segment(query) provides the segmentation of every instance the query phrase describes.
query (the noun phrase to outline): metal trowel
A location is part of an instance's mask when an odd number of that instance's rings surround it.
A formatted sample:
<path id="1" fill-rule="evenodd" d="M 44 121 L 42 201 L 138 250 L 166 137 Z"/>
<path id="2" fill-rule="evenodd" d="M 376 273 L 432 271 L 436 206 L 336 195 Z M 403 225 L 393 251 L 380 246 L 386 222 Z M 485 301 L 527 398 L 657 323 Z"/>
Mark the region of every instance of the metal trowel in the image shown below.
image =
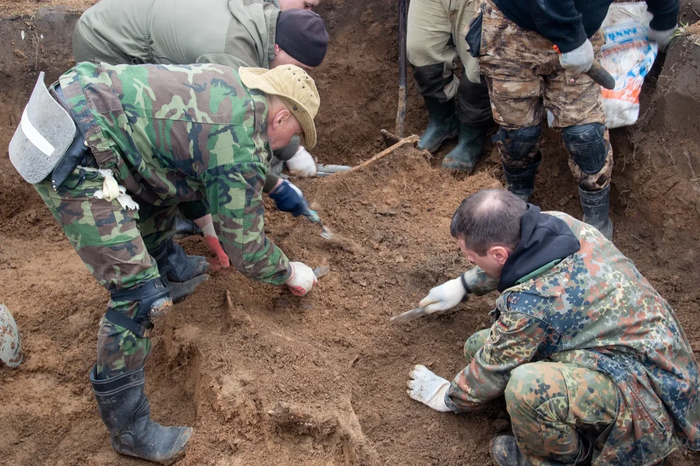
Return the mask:
<path id="1" fill-rule="evenodd" d="M 325 226 L 324 225 L 316 211 L 308 208 L 309 212 L 307 216 L 311 222 L 320 225 L 322 229 L 320 236 L 324 238 L 329 240 L 333 238 L 333 234 L 330 229 Z"/>
<path id="2" fill-rule="evenodd" d="M 419 307 L 410 310 L 398 315 L 396 315 L 390 318 L 390 322 L 398 324 L 408 322 L 419 318 L 425 315 L 425 307 Z"/>

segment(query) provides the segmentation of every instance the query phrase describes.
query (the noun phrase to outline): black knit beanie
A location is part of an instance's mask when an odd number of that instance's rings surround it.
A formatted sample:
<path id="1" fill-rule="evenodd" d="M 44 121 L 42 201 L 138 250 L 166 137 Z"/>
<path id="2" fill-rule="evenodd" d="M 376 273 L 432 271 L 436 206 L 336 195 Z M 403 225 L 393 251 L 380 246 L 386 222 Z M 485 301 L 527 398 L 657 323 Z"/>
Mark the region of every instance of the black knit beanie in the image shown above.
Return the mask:
<path id="1" fill-rule="evenodd" d="M 276 44 L 289 55 L 300 62 L 308 66 L 313 67 L 320 65 L 326 54 L 328 42 L 328 36 L 323 19 L 316 13 L 309 10 L 293 9 L 279 12 L 276 31 Z"/>

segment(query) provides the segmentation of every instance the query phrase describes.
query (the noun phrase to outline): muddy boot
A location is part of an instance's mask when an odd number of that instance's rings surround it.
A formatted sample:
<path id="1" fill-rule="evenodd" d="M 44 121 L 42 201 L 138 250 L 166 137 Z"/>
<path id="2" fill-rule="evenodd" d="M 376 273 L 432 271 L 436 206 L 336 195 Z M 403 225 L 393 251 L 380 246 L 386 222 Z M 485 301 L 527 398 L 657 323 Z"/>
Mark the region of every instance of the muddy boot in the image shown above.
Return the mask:
<path id="1" fill-rule="evenodd" d="M 486 128 L 480 128 L 469 126 L 464 124 L 460 124 L 459 131 L 459 140 L 457 145 L 444 158 L 442 162 L 442 167 L 446 169 L 455 170 L 471 174 L 475 167 L 480 157 L 486 132 Z"/>
<path id="2" fill-rule="evenodd" d="M 444 141 L 453 138 L 457 135 L 459 126 L 459 121 L 455 114 L 455 104 L 453 99 L 441 104 L 436 98 L 423 97 L 429 114 L 429 121 L 426 129 L 421 136 L 417 146 L 420 150 L 425 150 L 432 152 L 436 151 Z"/>
<path id="3" fill-rule="evenodd" d="M 613 233 L 613 227 L 611 219 L 609 217 L 609 198 L 610 184 L 603 189 L 596 191 L 589 191 L 582 189 L 579 185 L 579 195 L 583 213 L 583 221 L 595 227 L 610 241 L 612 241 Z"/>
<path id="4" fill-rule="evenodd" d="M 529 198 L 534 189 L 535 177 L 539 164 L 539 162 L 526 166 L 525 168 L 512 173 L 504 166 L 503 170 L 506 181 L 506 188 L 511 192 L 526 202 L 529 202 Z"/>
<path id="5" fill-rule="evenodd" d="M 187 255 L 180 245 L 171 240 L 164 242 L 159 246 L 149 252 L 156 261 L 162 278 L 163 278 L 174 302 L 181 300 L 193 293 L 196 287 L 208 279 L 209 275 L 203 273 L 210 267 L 205 258 L 201 256 L 191 256 Z"/>
<path id="6" fill-rule="evenodd" d="M 490 453 L 493 460 L 498 466 L 530 466 L 530 464 L 524 457 L 519 450 L 515 438 L 512 436 L 503 435 L 505 436 L 499 436 L 491 440 L 490 445 Z"/>
<path id="7" fill-rule="evenodd" d="M 110 433 L 112 447 L 119 453 L 163 464 L 170 464 L 178 460 L 184 454 L 188 440 L 192 433 L 192 429 L 188 427 L 164 427 L 150 419 L 150 405 L 144 393 L 145 376 L 143 368 L 104 380 L 96 380 L 96 366 L 92 367 L 90 378 L 102 419 Z"/>

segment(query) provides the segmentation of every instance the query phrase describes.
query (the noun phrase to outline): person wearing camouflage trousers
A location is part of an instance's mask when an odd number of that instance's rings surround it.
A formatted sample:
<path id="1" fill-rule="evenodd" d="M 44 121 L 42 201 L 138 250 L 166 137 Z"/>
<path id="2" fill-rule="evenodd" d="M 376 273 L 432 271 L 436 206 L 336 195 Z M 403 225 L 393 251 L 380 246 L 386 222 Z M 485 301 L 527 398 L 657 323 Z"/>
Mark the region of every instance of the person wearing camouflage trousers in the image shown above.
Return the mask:
<path id="1" fill-rule="evenodd" d="M 697 360 L 673 310 L 627 258 L 596 229 L 561 212 L 543 212 L 505 189 L 484 190 L 465 199 L 452 217 L 451 232 L 463 252 L 477 267 L 431 290 L 421 304 L 427 314 L 445 312 L 472 294 L 479 295 L 499 290 L 492 328 L 478 332 L 469 338 L 464 346 L 468 365 L 450 383 L 419 364 L 410 372 L 408 396 L 442 412 L 468 412 L 479 408 L 489 401 L 504 395 L 515 437 L 501 436 L 491 441 L 491 456 L 499 466 L 582 464 L 644 466 L 657 464 L 681 445 L 700 451 L 700 383 Z"/>
<path id="2" fill-rule="evenodd" d="M 519 0 L 482 0 L 474 20 L 464 32 L 472 55 L 478 57 L 480 69 L 488 84 L 494 119 L 501 127 L 494 140 L 499 147 L 507 188 L 527 201 L 534 188 L 535 176 L 542 157 L 538 147 L 542 120 L 546 109 L 551 116 L 550 126 L 561 130 L 564 143 L 570 155 L 569 165 L 578 185 L 584 221 L 598 228 L 608 239 L 612 239 L 613 228 L 609 216 L 610 179 L 613 167 L 613 153 L 603 111 L 600 87 L 586 74 L 604 43 L 604 37 L 599 28 L 613 0 L 544 0 L 537 2 L 523 2 Z M 651 30 L 673 30 L 678 13 L 678 0 L 646 0 L 653 17 Z"/>
<path id="3" fill-rule="evenodd" d="M 410 0 L 407 22 L 407 57 L 412 66 L 418 92 L 423 96 L 429 115 L 428 126 L 421 136 L 417 147 L 433 152 L 445 141 L 459 134 L 458 144 L 442 160 L 443 168 L 471 173 L 479 159 L 487 128 L 492 122 L 488 91 L 479 72 L 478 60 L 470 55 L 462 32 L 472 19 L 477 4 L 475 0 Z M 464 67 L 460 79 L 455 74 L 455 62 L 458 57 Z"/>
<path id="4" fill-rule="evenodd" d="M 208 199 L 218 239 L 238 270 L 249 278 L 277 285 L 287 284 L 295 295 L 305 295 L 317 281 L 311 269 L 301 262 L 291 262 L 264 234 L 264 207 L 261 195 L 265 177 L 267 152 L 287 144 L 294 135 L 300 135 L 311 148 L 317 143 L 313 119 L 320 103 L 315 84 L 303 70 L 291 64 L 272 69 L 242 68 L 238 71 L 219 65 L 117 65 L 81 63 L 60 77 L 55 96 L 70 113 L 85 140 L 87 155 L 61 186 L 53 188 L 50 178 L 34 185 L 95 279 L 112 293 L 107 312 L 99 324 L 97 362 L 89 374 L 102 416 L 111 433 L 113 447 L 120 453 L 168 464 L 181 455 L 191 434 L 191 428 L 162 426 L 150 420 L 148 401 L 143 393 L 145 361 L 150 351 L 149 331 L 172 303 L 167 274 L 168 266 L 149 253 L 149 242 L 172 240 L 174 212 L 180 203 Z M 115 192 L 109 197 L 111 183 Z"/>

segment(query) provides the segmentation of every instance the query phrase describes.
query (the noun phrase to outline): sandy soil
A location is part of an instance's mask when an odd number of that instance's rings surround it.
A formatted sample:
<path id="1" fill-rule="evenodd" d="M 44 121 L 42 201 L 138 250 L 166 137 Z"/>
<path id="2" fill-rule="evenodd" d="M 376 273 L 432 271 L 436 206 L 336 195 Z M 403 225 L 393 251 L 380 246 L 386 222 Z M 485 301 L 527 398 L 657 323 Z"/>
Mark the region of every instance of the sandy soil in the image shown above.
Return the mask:
<path id="1" fill-rule="evenodd" d="M 431 158 L 408 147 L 350 174 L 298 183 L 338 237 L 330 242 L 320 237 L 316 225 L 269 210 L 267 227 L 272 238 L 289 256 L 313 265 L 330 264 L 331 272 L 308 297 L 297 299 L 285 290 L 248 281 L 236 272 L 216 274 L 196 294 L 178 305 L 154 338 L 153 353 L 147 365 L 147 388 L 154 418 L 164 424 L 192 425 L 196 432 L 182 465 L 489 464 L 488 443 L 493 436 L 510 430 L 502 400 L 468 416 L 439 415 L 407 398 L 403 387 L 412 364 L 423 363 L 448 379 L 463 367 L 462 344 L 472 332 L 488 327 L 495 294 L 472 300 L 450 314 L 401 326 L 389 325 L 389 317 L 412 307 L 431 288 L 468 267 L 449 235 L 449 218 L 463 196 L 499 184 L 500 170 L 496 153 L 490 146 L 474 177 L 456 176 L 435 169 L 451 144 Z M 24 338 L 25 362 L 17 371 L 0 366 L 0 457 L 5 465 L 134 465 L 146 463 L 117 456 L 111 448 L 86 376 L 94 360 L 97 324 L 105 308 L 107 293 L 96 284 L 31 186 L 23 183 L 5 156 L 0 159 L 0 300 L 13 311 Z M 617 244 L 675 308 L 696 351 L 700 351 L 700 331 L 697 250 L 700 228 L 698 101 L 700 96 L 697 68 L 700 57 L 694 38 L 681 38 L 668 53 L 666 64 L 646 86 L 642 121 L 636 127 L 612 132 L 617 164 L 613 180 L 613 213 Z M 378 129 L 393 127 L 397 89 L 395 1 L 325 0 L 320 8 L 331 34 L 332 45 L 327 61 L 315 73 L 322 94 L 317 155 L 321 161 L 356 165 L 383 148 Z M 0 48 L 0 146 L 6 147 L 39 69 L 45 69 L 50 80 L 71 65 L 70 34 L 76 17 L 46 11 L 35 17 L 0 21 L 0 40 L 13 46 Z M 580 215 L 576 191 L 558 133 L 545 131 L 544 158 L 533 201 L 544 207 Z M 407 124 L 409 132 L 419 132 L 427 119 L 414 90 L 410 91 Z M 667 465 L 687 466 L 700 463 L 700 455 L 677 452 Z M 208 254 L 199 237 L 182 241 L 189 253 Z"/>

